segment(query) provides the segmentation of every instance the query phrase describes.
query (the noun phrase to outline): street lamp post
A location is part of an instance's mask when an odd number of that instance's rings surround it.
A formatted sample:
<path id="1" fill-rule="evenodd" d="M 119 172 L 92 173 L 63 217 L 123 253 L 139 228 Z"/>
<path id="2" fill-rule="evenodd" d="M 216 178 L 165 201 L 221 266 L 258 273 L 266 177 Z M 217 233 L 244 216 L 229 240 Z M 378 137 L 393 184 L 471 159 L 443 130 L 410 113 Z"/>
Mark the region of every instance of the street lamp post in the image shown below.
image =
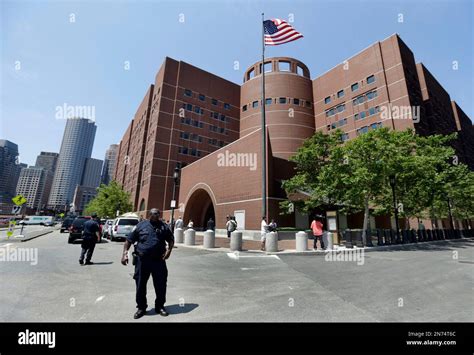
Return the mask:
<path id="1" fill-rule="evenodd" d="M 392 189 L 393 203 L 395 219 L 396 237 L 396 242 L 399 243 L 401 242 L 400 237 L 399 229 L 398 216 L 398 209 L 397 205 L 395 189 L 396 183 L 396 179 L 395 175 L 390 175 L 389 179 L 390 181 L 390 185 Z"/>
<path id="2" fill-rule="evenodd" d="M 174 232 L 174 211 L 176 204 L 175 197 L 176 187 L 179 181 L 180 174 L 180 170 L 178 165 L 177 165 L 174 170 L 173 177 L 174 182 L 173 189 L 172 197 L 171 212 L 171 221 L 170 219 L 171 228 Z"/>

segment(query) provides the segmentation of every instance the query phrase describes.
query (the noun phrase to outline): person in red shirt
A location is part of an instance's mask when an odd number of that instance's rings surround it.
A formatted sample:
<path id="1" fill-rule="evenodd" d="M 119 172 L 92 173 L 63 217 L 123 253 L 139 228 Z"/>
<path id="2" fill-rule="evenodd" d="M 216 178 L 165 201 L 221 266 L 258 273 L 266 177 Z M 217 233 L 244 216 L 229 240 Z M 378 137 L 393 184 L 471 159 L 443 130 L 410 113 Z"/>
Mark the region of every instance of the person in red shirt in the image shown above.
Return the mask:
<path id="1" fill-rule="evenodd" d="M 321 248 L 322 249 L 324 250 L 324 243 L 322 239 L 323 231 L 323 225 L 321 221 L 320 221 L 315 217 L 312 222 L 310 227 L 313 233 L 314 239 L 314 244 L 313 249 L 316 250 L 317 248 L 317 242 L 319 239 Z"/>

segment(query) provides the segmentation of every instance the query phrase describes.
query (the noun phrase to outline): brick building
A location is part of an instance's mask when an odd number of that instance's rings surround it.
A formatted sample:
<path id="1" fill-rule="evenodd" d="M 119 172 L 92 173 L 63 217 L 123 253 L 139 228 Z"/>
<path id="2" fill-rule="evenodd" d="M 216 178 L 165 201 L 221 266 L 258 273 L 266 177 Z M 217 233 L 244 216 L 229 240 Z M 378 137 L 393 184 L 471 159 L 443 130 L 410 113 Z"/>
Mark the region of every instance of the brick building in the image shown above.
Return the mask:
<path id="1" fill-rule="evenodd" d="M 473 169 L 474 132 L 471 121 L 424 66 L 415 62 L 414 54 L 396 34 L 368 47 L 315 79 L 311 80 L 309 69 L 300 61 L 288 57 L 267 58 L 262 69 L 261 61 L 246 69 L 242 87 L 185 63 L 166 58 L 120 144 L 115 179 L 131 192 L 135 209 L 143 213 L 152 207 L 160 208 L 168 219 L 173 190 L 173 171 L 177 164 L 182 168 L 178 195 L 179 211 L 186 221 L 192 218 L 196 227 L 203 227 L 210 216 L 214 217 L 218 228 L 223 228 L 226 214 L 236 215 L 240 228 L 258 231 L 261 217 L 262 189 L 261 73 L 265 69 L 267 141 L 267 209 L 269 218 L 276 218 L 280 225 L 294 225 L 307 226 L 307 217 L 297 213 L 284 217 L 279 215 L 279 202 L 287 198 L 280 182 L 292 175 L 292 165 L 288 160 L 304 140 L 319 130 L 327 132 L 338 127 L 345 132 L 344 139 L 351 139 L 371 129 L 383 126 L 398 130 L 413 128 L 421 135 L 458 132 L 459 137 L 455 145 L 459 158 Z M 341 225 L 351 223 L 343 218 Z"/>

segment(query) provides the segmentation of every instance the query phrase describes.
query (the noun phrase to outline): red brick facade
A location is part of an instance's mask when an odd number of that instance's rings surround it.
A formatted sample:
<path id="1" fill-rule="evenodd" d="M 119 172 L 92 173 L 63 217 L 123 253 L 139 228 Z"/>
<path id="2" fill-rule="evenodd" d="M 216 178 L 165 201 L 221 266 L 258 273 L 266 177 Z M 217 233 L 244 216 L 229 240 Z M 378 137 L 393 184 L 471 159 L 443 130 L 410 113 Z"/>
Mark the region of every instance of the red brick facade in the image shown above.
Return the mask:
<path id="1" fill-rule="evenodd" d="M 195 227 L 203 227 L 210 216 L 214 217 L 218 228 L 224 228 L 226 215 L 239 214 L 245 229 L 259 229 L 262 211 L 262 191 L 261 62 L 255 63 L 246 70 L 242 87 L 185 63 L 166 58 L 120 144 L 115 179 L 132 193 L 135 210 L 143 212 L 153 207 L 163 210 L 165 218 L 169 218 L 169 210 L 173 192 L 173 172 L 177 164 L 182 166 L 180 186 L 176 190 L 176 198 L 180 207 L 175 216 L 182 215 L 186 222 L 193 218 Z M 274 218 L 282 225 L 295 225 L 295 216 L 280 217 L 279 203 L 286 198 L 280 182 L 293 174 L 293 165 L 289 160 L 304 140 L 318 130 L 326 132 L 339 128 L 345 132 L 347 140 L 379 126 L 400 130 L 411 128 L 422 134 L 458 132 L 459 138 L 454 145 L 461 160 L 473 167 L 474 131 L 471 121 L 436 80 L 422 64 L 416 64 L 413 53 L 396 34 L 388 38 L 372 45 L 312 81 L 307 67 L 300 61 L 288 57 L 270 58 L 265 61 L 267 144 L 267 209 L 269 218 Z M 244 166 L 233 166 L 231 156 L 243 159 Z M 250 157 L 255 158 L 256 167 L 250 165 Z"/>

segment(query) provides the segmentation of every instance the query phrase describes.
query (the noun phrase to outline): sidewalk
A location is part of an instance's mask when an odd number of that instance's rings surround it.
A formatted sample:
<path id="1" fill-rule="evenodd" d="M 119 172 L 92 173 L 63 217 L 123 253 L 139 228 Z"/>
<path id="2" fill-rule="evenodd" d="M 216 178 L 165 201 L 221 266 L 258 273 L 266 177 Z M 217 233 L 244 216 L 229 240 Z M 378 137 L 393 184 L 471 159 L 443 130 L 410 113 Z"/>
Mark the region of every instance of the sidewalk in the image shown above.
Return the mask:
<path id="1" fill-rule="evenodd" d="M 412 243 L 388 245 L 384 246 L 362 247 L 355 246 L 352 248 L 348 248 L 343 245 L 334 245 L 333 250 L 313 250 L 313 239 L 308 239 L 307 251 L 296 251 L 296 240 L 278 240 L 278 252 L 268 252 L 260 250 L 261 242 L 259 241 L 243 239 L 242 242 L 242 252 L 257 253 L 270 255 L 277 254 L 312 255 L 318 255 L 323 256 L 328 252 L 338 252 L 346 250 L 364 250 L 364 252 L 404 249 L 419 246 L 435 244 L 441 242 L 450 242 L 474 240 L 473 238 L 461 238 L 457 239 L 449 239 Z M 215 238 L 215 248 L 203 248 L 203 232 L 197 232 L 195 236 L 195 245 L 191 246 L 185 245 L 184 243 L 176 244 L 176 247 L 181 247 L 192 248 L 210 251 L 234 252 L 230 250 L 230 238 L 218 235 Z"/>
<path id="2" fill-rule="evenodd" d="M 53 232 L 56 229 L 50 228 L 52 229 L 47 228 L 49 229 L 42 230 L 38 230 L 24 233 L 24 237 L 19 237 L 19 234 L 15 235 L 12 236 L 8 238 L 7 236 L 0 236 L 0 243 L 5 242 L 25 242 L 33 239 Z"/>

